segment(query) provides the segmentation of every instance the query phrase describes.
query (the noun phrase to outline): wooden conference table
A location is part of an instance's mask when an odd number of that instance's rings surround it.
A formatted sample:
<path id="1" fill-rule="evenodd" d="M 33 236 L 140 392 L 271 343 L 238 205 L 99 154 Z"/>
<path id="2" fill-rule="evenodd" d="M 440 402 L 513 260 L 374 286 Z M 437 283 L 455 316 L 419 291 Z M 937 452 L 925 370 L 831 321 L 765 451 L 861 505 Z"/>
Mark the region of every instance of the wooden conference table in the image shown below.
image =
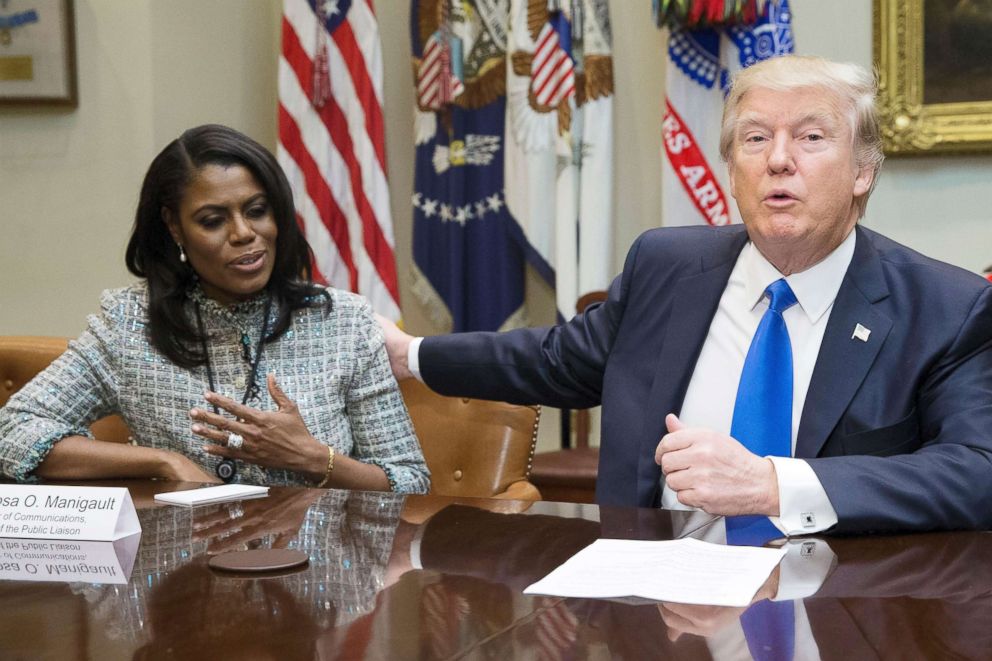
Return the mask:
<path id="1" fill-rule="evenodd" d="M 120 584 L 0 581 L 0 659 L 447 659 L 710 659 L 718 649 L 719 632 L 737 624 L 740 610 L 645 603 L 524 596 L 522 590 L 597 538 L 663 539 L 703 535 L 722 520 L 660 510 L 605 508 L 587 505 L 396 496 L 376 493 L 274 487 L 267 498 L 191 509 L 154 505 L 151 494 L 180 487 L 169 483 L 115 482 L 130 488 L 143 529 L 128 580 Z M 814 594 L 801 602 L 821 659 L 992 658 L 992 533 L 957 532 L 856 538 L 822 537 L 835 556 L 835 566 Z M 206 566 L 210 555 L 227 550 L 285 545 L 307 551 L 310 563 L 295 573 L 254 578 L 217 572 Z M 126 562 L 128 551 L 119 545 L 118 555 Z"/>

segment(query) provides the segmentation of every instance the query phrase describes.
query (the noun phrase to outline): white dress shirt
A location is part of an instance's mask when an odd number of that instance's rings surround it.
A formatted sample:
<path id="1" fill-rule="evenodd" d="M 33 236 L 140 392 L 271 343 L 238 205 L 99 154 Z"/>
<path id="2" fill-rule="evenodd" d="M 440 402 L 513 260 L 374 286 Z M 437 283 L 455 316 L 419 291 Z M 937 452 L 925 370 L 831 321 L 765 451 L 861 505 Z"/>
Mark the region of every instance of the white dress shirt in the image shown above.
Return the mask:
<path id="1" fill-rule="evenodd" d="M 836 555 L 825 540 L 805 538 L 784 540 L 782 546 L 787 552 L 779 564 L 779 576 L 778 589 L 771 601 L 793 601 L 795 631 L 793 661 L 817 661 L 821 658 L 804 603 L 805 598 L 815 595 L 837 564 Z M 721 661 L 750 661 L 752 657 L 742 625 L 738 619 L 722 629 L 707 636 L 706 643 L 713 659 Z M 726 523 L 722 520 L 715 524 L 704 526 L 689 535 L 689 537 L 716 544 L 727 544 Z M 690 519 L 688 523 L 693 527 L 702 524 L 702 520 Z"/>
<path id="2" fill-rule="evenodd" d="M 690 427 L 706 427 L 729 435 L 739 380 L 752 338 L 768 306 L 764 290 L 773 282 L 784 277 L 749 241 L 738 258 L 710 326 L 690 382 L 680 415 L 681 422 Z M 833 304 L 854 253 L 856 233 L 852 231 L 842 243 L 822 261 L 808 269 L 785 277 L 799 303 L 786 310 L 783 315 L 789 333 L 793 356 L 793 403 L 791 443 L 794 454 L 799 426 L 810 381 Z M 771 519 L 786 534 L 802 534 L 824 530 L 836 524 L 836 513 L 812 468 L 802 459 L 772 457 L 779 487 L 780 517 Z M 662 497 L 663 508 L 686 509 L 666 485 Z"/>
<path id="3" fill-rule="evenodd" d="M 738 384 L 751 340 L 768 305 L 764 290 L 783 275 L 748 241 L 737 260 L 708 331 L 690 382 L 680 415 L 681 422 L 691 427 L 706 427 L 729 435 Z M 792 346 L 794 375 L 793 384 L 792 449 L 794 454 L 799 424 L 812 374 L 833 304 L 854 253 L 856 233 L 852 230 L 844 241 L 822 261 L 808 269 L 785 278 L 799 302 L 783 313 Z M 785 534 L 806 534 L 825 530 L 836 524 L 837 516 L 821 484 L 809 464 L 803 459 L 770 457 L 775 467 L 779 491 L 780 516 L 771 519 Z M 422 338 L 415 338 L 408 349 L 408 368 L 420 381 L 419 350 Z M 662 506 L 669 509 L 690 509 L 678 502 L 676 494 L 663 484 Z"/>

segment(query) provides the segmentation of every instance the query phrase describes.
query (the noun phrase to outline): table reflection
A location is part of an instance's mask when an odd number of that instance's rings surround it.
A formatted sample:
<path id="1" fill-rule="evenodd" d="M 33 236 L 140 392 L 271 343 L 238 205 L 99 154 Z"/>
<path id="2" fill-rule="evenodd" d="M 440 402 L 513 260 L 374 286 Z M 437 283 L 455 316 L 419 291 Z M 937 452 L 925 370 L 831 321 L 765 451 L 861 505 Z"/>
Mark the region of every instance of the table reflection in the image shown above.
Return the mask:
<path id="1" fill-rule="evenodd" d="M 689 535 L 705 539 L 718 538 L 722 519 L 668 511 L 397 496 L 389 494 L 274 488 L 268 498 L 191 509 L 153 506 L 138 493 L 141 543 L 127 585 L 0 581 L 0 658 L 134 658 L 138 659 L 483 658 L 601 659 L 686 658 L 747 659 L 750 655 L 741 633 L 740 610 L 640 602 L 527 596 L 521 591 L 597 538 L 668 539 Z M 799 551 L 794 562 L 820 562 L 819 579 L 793 595 L 797 623 L 795 658 L 989 658 L 992 647 L 992 535 L 985 533 L 942 533 L 913 535 L 789 540 Z M 292 574 L 263 578 L 216 572 L 206 566 L 209 555 L 242 548 L 295 547 L 310 555 L 309 565 Z M 783 563 L 755 599 L 788 596 L 789 569 Z"/>
<path id="2" fill-rule="evenodd" d="M 143 533 L 141 546 L 128 586 L 80 586 L 95 619 L 107 623 L 112 636 L 142 643 L 137 658 L 244 658 L 250 649 L 254 658 L 310 658 L 318 633 L 348 623 L 375 609 L 375 595 L 381 590 L 403 499 L 400 495 L 361 492 L 300 490 L 275 490 L 268 498 L 192 509 L 173 507 L 138 510 Z M 304 550 L 310 557 L 309 565 L 285 576 L 270 579 L 212 571 L 206 565 L 209 555 L 234 549 L 284 547 Z"/>
<path id="3" fill-rule="evenodd" d="M 812 547 L 819 549 L 807 559 L 829 557 L 826 577 L 811 595 L 795 601 L 798 633 L 801 628 L 808 638 L 797 638 L 796 658 L 988 658 L 992 652 L 992 535 L 980 531 L 853 538 L 795 539 L 799 562 Z M 740 621 L 744 609 L 600 600 L 537 598 L 534 616 L 476 646 L 480 655 L 508 658 L 532 653 L 536 648 L 550 658 L 750 658 Z M 506 588 L 517 592 L 544 575 L 586 544 L 617 529 L 630 531 L 633 538 L 651 528 L 664 540 L 664 521 L 660 515 L 645 527 L 644 513 L 639 526 L 630 524 L 634 512 L 601 510 L 601 522 L 560 518 L 494 514 L 469 508 L 447 508 L 426 524 L 423 545 L 423 565 L 442 573 L 449 585 L 457 575 L 488 583 L 496 596 Z M 756 601 L 775 595 L 779 590 L 777 570 L 758 594 Z M 492 608 L 455 587 L 451 590 L 475 608 Z"/>

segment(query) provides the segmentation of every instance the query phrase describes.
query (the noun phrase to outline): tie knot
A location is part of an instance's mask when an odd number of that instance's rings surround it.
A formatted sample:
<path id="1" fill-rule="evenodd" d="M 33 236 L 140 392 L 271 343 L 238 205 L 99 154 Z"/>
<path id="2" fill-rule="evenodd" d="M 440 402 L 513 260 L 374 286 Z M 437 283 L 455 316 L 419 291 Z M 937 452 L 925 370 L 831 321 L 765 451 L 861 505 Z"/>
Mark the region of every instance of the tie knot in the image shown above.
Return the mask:
<path id="1" fill-rule="evenodd" d="M 771 283 L 766 289 L 765 292 L 769 298 L 769 308 L 774 311 L 780 314 L 793 305 L 797 303 L 795 295 L 784 278 Z"/>

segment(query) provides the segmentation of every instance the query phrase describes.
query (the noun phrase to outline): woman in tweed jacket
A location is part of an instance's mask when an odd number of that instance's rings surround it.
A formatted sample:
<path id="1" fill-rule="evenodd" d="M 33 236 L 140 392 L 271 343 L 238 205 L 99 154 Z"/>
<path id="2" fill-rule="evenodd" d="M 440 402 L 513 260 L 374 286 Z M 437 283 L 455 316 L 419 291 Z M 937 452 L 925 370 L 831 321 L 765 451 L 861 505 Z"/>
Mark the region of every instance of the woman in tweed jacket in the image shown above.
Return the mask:
<path id="1" fill-rule="evenodd" d="M 274 156 L 253 140 L 225 126 L 209 125 L 188 130 L 156 156 L 145 178 L 126 257 L 127 267 L 142 281 L 129 287 L 103 292 L 100 314 L 90 316 L 87 330 L 55 362 L 0 408 L 0 468 L 5 477 L 21 480 L 151 477 L 202 482 L 224 480 L 260 484 L 305 484 L 355 489 L 427 492 L 429 474 L 400 393 L 390 371 L 380 331 L 367 302 L 357 295 L 313 284 L 309 248 L 296 223 L 291 189 Z M 110 443 L 91 438 L 90 423 L 111 413 L 121 414 L 132 433 L 131 444 Z"/>

